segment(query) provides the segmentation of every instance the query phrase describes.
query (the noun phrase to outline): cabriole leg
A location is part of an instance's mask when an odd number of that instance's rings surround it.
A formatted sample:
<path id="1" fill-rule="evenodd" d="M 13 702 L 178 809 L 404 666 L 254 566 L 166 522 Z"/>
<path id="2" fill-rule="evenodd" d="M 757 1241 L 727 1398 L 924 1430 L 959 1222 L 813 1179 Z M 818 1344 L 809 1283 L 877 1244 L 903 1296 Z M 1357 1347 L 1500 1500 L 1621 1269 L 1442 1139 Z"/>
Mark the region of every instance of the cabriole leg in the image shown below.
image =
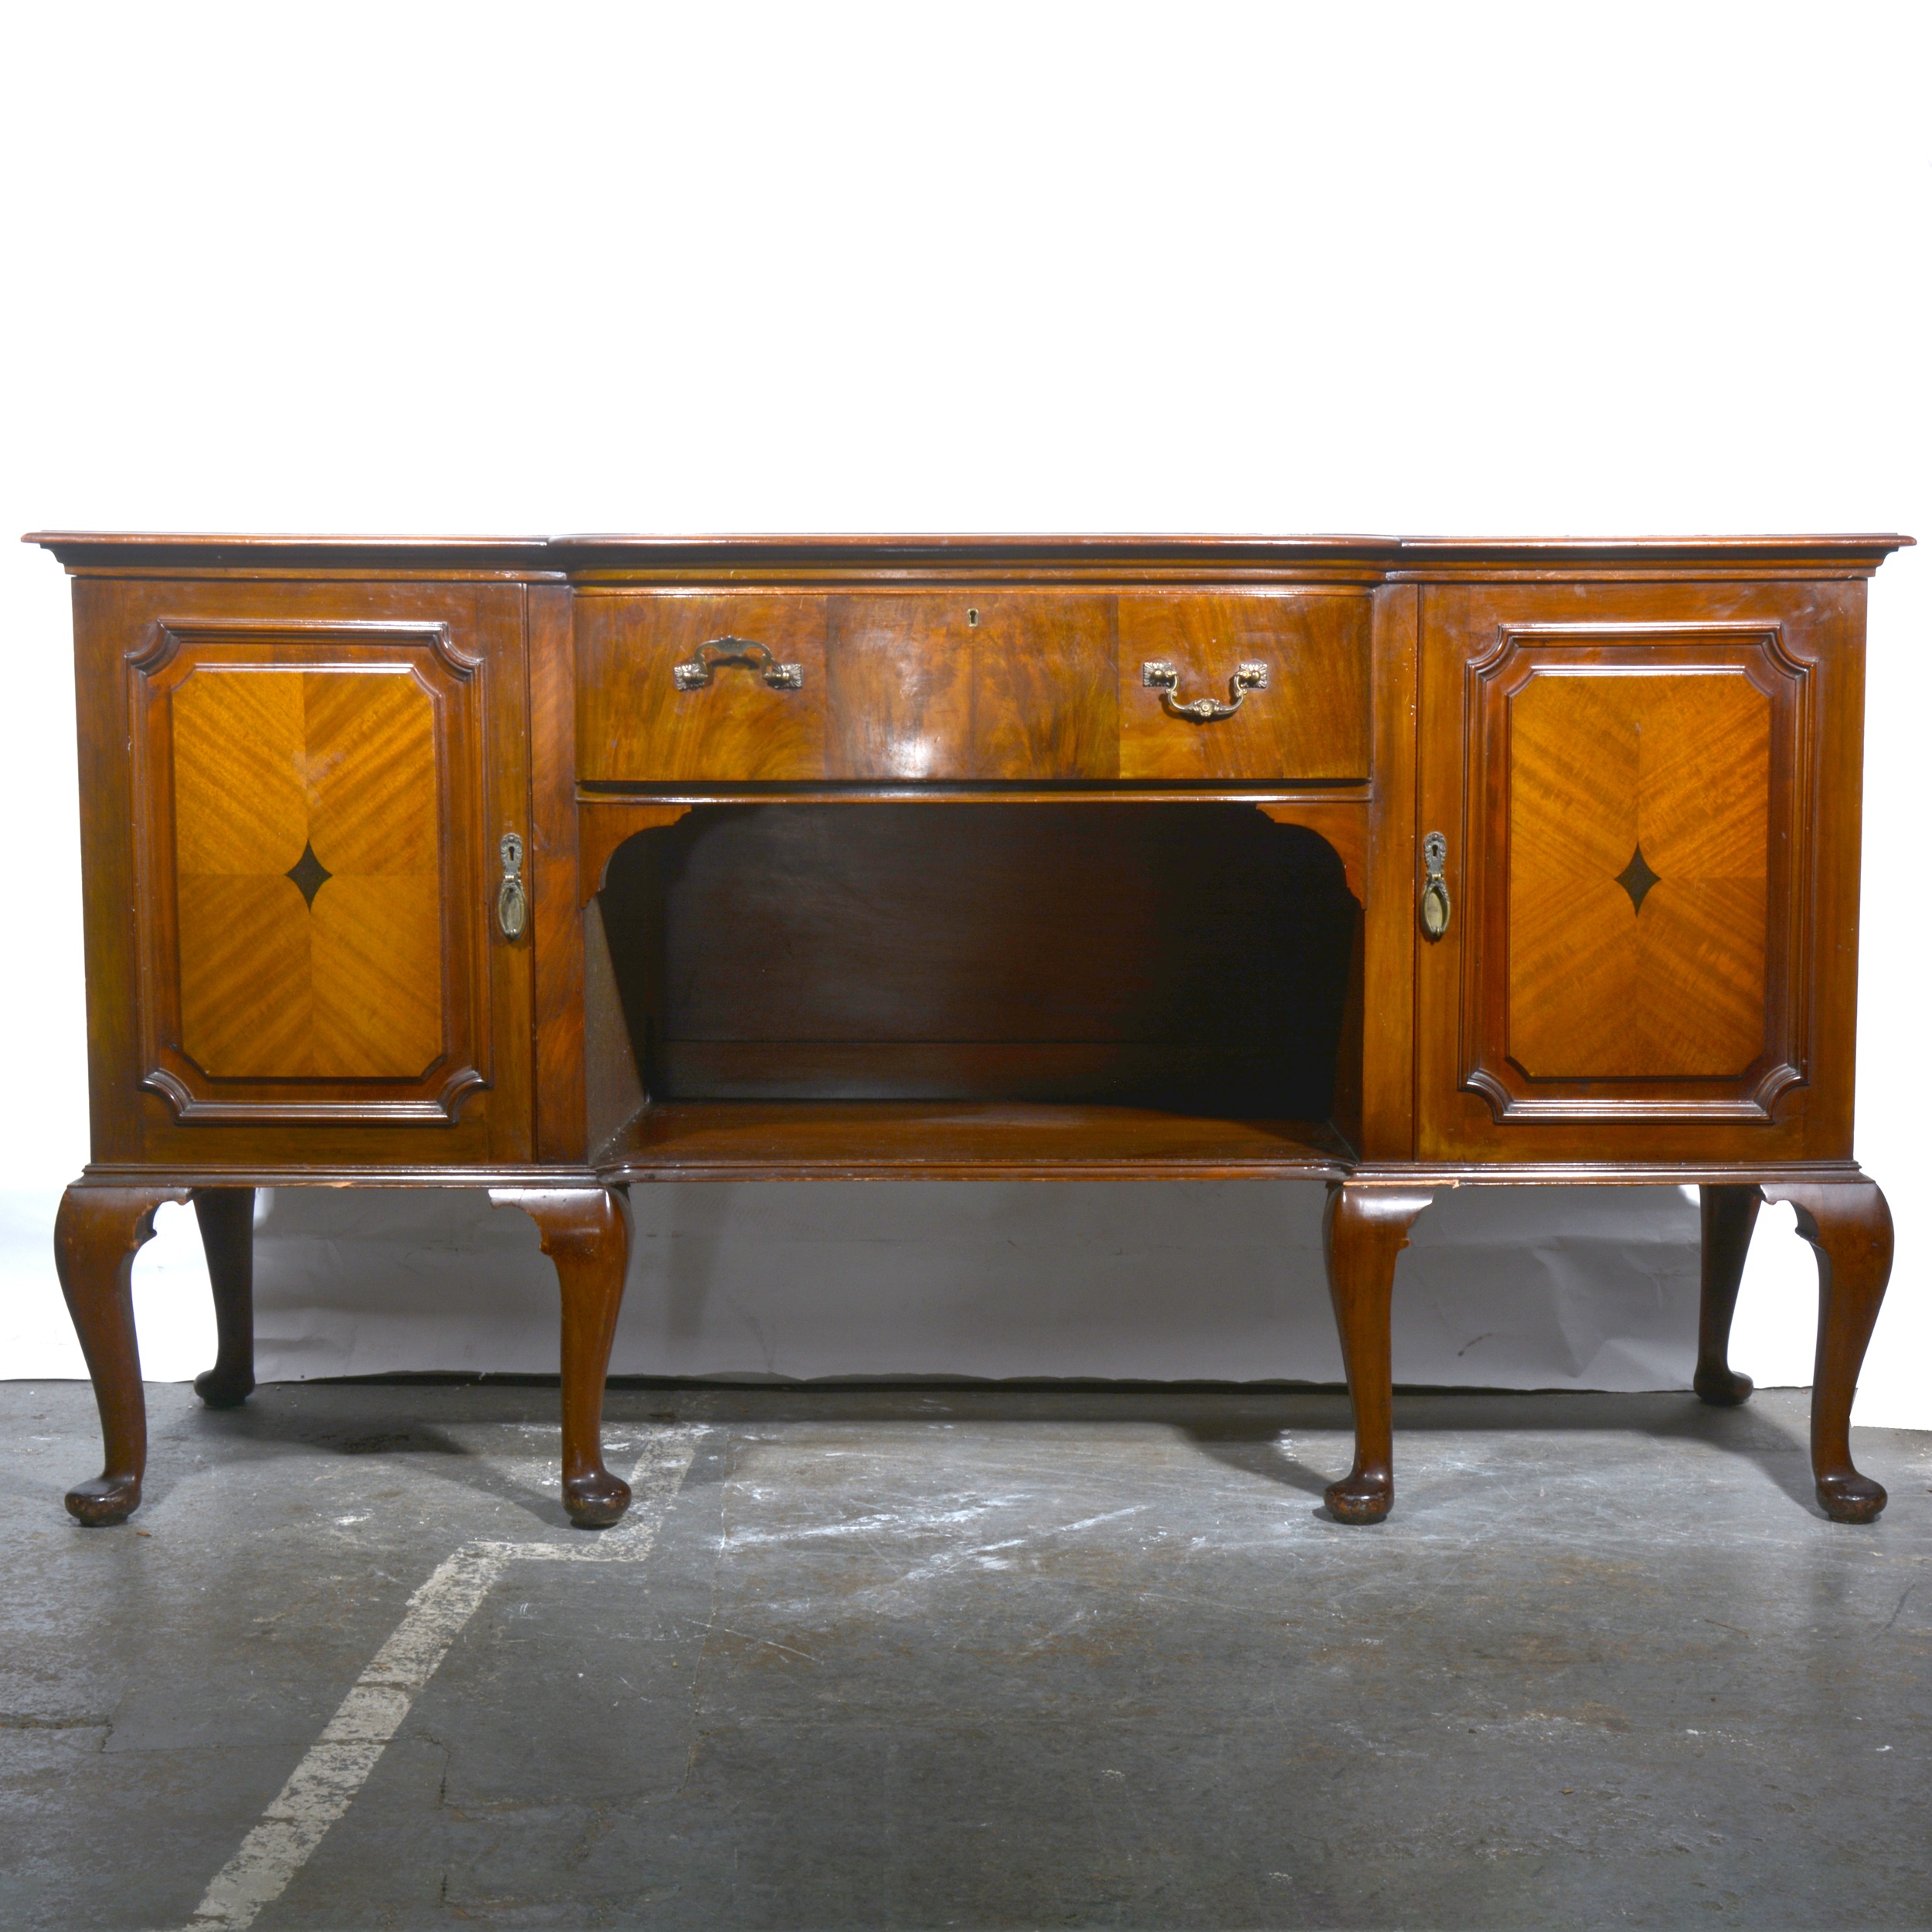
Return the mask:
<path id="1" fill-rule="evenodd" d="M 1737 1296 L 1761 1197 L 1755 1185 L 1705 1185 L 1699 1189 L 1702 1234 L 1702 1278 L 1698 1360 L 1692 1386 L 1701 1400 L 1714 1406 L 1736 1406 L 1745 1401 L 1753 1390 L 1751 1378 L 1732 1370 L 1728 1363 L 1728 1344 Z"/>
<path id="2" fill-rule="evenodd" d="M 193 1200 L 208 1267 L 217 1326 L 218 1348 L 216 1365 L 195 1379 L 195 1390 L 206 1405 L 219 1409 L 241 1405 L 255 1387 L 253 1331 L 252 1245 L 254 1191 L 252 1188 L 196 1189 Z"/>
<path id="3" fill-rule="evenodd" d="M 1325 1491 L 1326 1505 L 1339 1521 L 1352 1523 L 1378 1522 L 1388 1515 L 1393 1502 L 1390 1320 L 1393 1277 L 1396 1255 L 1407 1243 L 1412 1221 L 1434 1199 L 1431 1189 L 1334 1182 L 1330 1185 L 1325 1225 L 1325 1254 L 1354 1416 L 1356 1452 L 1350 1475 Z"/>
<path id="4" fill-rule="evenodd" d="M 84 1526 L 102 1526 L 122 1522 L 139 1505 L 146 1454 L 145 1404 L 131 1291 L 131 1267 L 135 1253 L 154 1233 L 153 1216 L 159 1204 L 188 1199 L 186 1189 L 91 1186 L 77 1184 L 66 1189 L 56 1221 L 55 1247 L 57 1272 L 94 1386 L 104 1437 L 104 1465 L 101 1476 L 77 1485 L 64 1498 L 68 1511 Z"/>
<path id="5" fill-rule="evenodd" d="M 628 1195 L 621 1189 L 510 1188 L 490 1189 L 493 1205 L 519 1206 L 532 1216 L 557 1270 L 560 1289 L 563 1502 L 573 1523 L 585 1528 L 605 1528 L 621 1519 L 631 1499 L 628 1485 L 604 1466 L 600 1420 L 608 1361 L 624 1291 L 630 1240 Z"/>
<path id="6" fill-rule="evenodd" d="M 1849 1425 L 1858 1375 L 1884 1295 L 1893 1261 L 1893 1233 L 1888 1204 L 1876 1182 L 1863 1180 L 1818 1184 L 1767 1183 L 1762 1191 L 1766 1200 L 1788 1200 L 1795 1209 L 1798 1231 L 1818 1254 L 1820 1308 L 1811 1413 L 1811 1453 L 1817 1495 L 1825 1513 L 1835 1521 L 1856 1523 L 1872 1522 L 1886 1505 L 1886 1491 L 1855 1469 L 1849 1455 Z"/>

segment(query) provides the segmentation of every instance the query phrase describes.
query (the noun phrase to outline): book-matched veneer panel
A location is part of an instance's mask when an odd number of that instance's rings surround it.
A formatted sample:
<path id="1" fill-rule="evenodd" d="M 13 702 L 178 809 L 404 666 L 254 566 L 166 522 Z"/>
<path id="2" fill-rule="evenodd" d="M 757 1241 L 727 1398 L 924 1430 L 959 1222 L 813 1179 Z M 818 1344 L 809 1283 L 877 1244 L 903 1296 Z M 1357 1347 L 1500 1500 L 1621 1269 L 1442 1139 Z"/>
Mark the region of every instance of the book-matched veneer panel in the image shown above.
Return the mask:
<path id="1" fill-rule="evenodd" d="M 172 755 L 173 840 L 157 826 L 155 886 L 163 894 L 172 858 L 179 1002 L 173 1044 L 207 1084 L 184 1099 L 186 1111 L 233 1102 L 245 1084 L 301 1082 L 319 1098 L 323 1083 L 362 1081 L 411 1087 L 451 1053 L 445 965 L 466 968 L 468 934 L 460 921 L 444 940 L 443 910 L 462 896 L 445 866 L 475 860 L 459 832 L 444 825 L 447 754 L 463 755 L 456 680 L 440 678 L 429 637 L 392 633 L 388 650 L 362 633 L 278 647 L 273 669 L 260 658 L 263 640 L 223 628 L 168 634 L 184 648 L 145 690 L 156 821 L 164 818 L 158 776 Z M 166 988 L 165 960 L 153 959 L 149 985 Z"/>
<path id="2" fill-rule="evenodd" d="M 1781 702 L 1770 632 L 1737 655 L 1723 638 L 1680 641 L 1671 648 L 1583 647 L 1562 638 L 1546 651 L 1525 641 L 1518 672 L 1490 720 L 1507 731 L 1507 852 L 1501 903 L 1485 905 L 1502 934 L 1502 1063 L 1515 1074 L 1509 1104 L 1558 1087 L 1587 1090 L 1598 1082 L 1741 1082 L 1764 1059 L 1767 1042 L 1774 728 L 1787 801 L 1796 706 Z M 1802 824 L 1780 826 L 1780 848 L 1801 862 L 1806 843 Z M 1770 689 L 1754 682 L 1750 655 L 1762 655 Z"/>

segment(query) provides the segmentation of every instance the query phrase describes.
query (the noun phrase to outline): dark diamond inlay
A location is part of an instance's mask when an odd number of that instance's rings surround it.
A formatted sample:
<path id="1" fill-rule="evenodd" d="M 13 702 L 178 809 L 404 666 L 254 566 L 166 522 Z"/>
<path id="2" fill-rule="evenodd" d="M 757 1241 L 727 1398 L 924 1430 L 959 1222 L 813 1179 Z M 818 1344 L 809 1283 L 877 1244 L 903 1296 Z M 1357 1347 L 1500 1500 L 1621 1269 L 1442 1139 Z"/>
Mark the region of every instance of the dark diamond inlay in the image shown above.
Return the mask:
<path id="1" fill-rule="evenodd" d="M 1621 874 L 1618 875 L 1616 882 L 1625 889 L 1631 900 L 1634 910 L 1640 913 L 1643 901 L 1648 891 L 1661 880 L 1646 862 L 1639 844 Z"/>
<path id="2" fill-rule="evenodd" d="M 315 896 L 321 886 L 332 876 L 321 864 L 313 851 L 312 844 L 306 844 L 300 859 L 285 876 L 295 884 L 311 909 Z"/>

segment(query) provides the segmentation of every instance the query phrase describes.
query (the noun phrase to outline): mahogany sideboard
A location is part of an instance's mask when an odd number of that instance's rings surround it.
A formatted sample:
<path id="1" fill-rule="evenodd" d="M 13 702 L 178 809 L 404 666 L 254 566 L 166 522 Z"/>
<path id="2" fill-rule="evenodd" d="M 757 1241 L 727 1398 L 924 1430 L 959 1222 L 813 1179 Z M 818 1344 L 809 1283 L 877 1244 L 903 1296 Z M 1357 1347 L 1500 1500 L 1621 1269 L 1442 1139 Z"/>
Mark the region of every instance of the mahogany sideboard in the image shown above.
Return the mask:
<path id="1" fill-rule="evenodd" d="M 866 538 L 376 539 L 41 533 L 74 579 L 93 1158 L 60 1210 L 56 1258 L 100 1403 L 106 1468 L 66 1498 L 83 1523 L 120 1522 L 139 1502 L 146 1442 L 129 1276 L 161 1202 L 192 1199 L 206 1243 L 220 1338 L 201 1397 L 229 1406 L 253 1389 L 250 1227 L 258 1185 L 468 1185 L 532 1216 L 560 1281 L 563 1500 L 579 1524 L 615 1522 L 629 1492 L 602 1463 L 598 1418 L 628 1253 L 628 1186 L 661 1179 L 1321 1178 L 1329 1187 L 1325 1250 L 1355 1420 L 1355 1464 L 1326 1497 L 1343 1521 L 1378 1520 L 1393 1502 L 1389 1320 L 1395 1258 L 1436 1189 L 1469 1182 L 1687 1182 L 1702 1189 L 1702 1298 L 1696 1393 L 1734 1404 L 1751 1388 L 1726 1360 L 1730 1315 L 1760 1201 L 1790 1200 L 1820 1267 L 1811 1452 L 1819 1502 L 1838 1521 L 1869 1522 L 1886 1498 L 1849 1458 L 1850 1403 L 1892 1260 L 1886 1203 L 1852 1158 L 1866 583 L 1901 536 L 1557 540 Z"/>

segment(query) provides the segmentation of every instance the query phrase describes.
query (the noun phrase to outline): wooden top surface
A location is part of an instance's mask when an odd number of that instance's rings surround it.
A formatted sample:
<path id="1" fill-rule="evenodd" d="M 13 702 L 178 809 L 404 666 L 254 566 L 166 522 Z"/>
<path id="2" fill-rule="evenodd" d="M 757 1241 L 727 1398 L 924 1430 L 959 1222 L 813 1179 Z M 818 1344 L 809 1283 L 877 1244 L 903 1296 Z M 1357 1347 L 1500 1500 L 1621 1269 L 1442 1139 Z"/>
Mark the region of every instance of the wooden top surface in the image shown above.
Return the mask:
<path id="1" fill-rule="evenodd" d="M 1022 534 L 461 536 L 238 534 L 39 531 L 25 536 L 72 568 L 123 570 L 154 568 L 498 572 L 521 577 L 694 569 L 706 573 L 740 568 L 881 570 L 1066 565 L 1077 569 L 1227 566 L 1248 571 L 1318 565 L 1349 566 L 1368 576 L 1423 577 L 1487 568 L 1536 571 L 1706 565 L 1757 571 L 1785 562 L 1803 569 L 1866 574 L 1913 539 L 1896 533 L 1485 538 L 1338 535 L 1281 536 L 1189 535 Z"/>
<path id="2" fill-rule="evenodd" d="M 1094 1179 L 1311 1176 L 1337 1178 L 1348 1172 L 1353 1155 L 1335 1130 L 1324 1123 L 1220 1119 L 1104 1104 L 1049 1104 L 980 1101 L 721 1101 L 654 1102 L 634 1117 L 593 1162 L 604 1179 Z"/>

